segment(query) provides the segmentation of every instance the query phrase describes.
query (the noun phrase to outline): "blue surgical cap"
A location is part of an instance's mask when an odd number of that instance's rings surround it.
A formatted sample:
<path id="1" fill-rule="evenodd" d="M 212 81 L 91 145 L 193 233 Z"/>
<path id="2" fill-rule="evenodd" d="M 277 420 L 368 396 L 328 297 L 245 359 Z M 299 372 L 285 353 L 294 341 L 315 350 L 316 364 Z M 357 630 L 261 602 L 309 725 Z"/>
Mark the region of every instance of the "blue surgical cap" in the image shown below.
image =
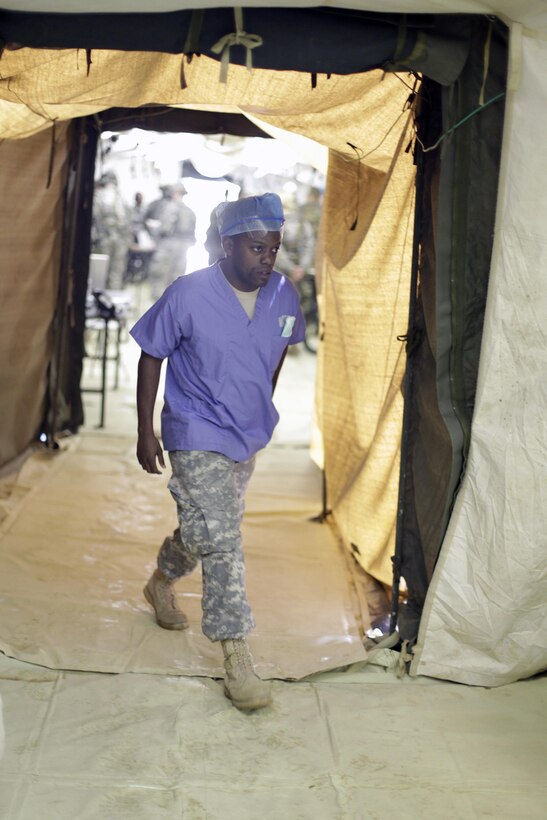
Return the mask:
<path id="1" fill-rule="evenodd" d="M 266 193 L 260 196 L 253 196 L 245 197 L 233 202 L 223 202 L 215 208 L 219 233 L 221 237 L 247 233 L 255 233 L 262 235 L 268 232 L 281 232 L 284 221 L 283 207 L 280 197 L 274 193 Z"/>

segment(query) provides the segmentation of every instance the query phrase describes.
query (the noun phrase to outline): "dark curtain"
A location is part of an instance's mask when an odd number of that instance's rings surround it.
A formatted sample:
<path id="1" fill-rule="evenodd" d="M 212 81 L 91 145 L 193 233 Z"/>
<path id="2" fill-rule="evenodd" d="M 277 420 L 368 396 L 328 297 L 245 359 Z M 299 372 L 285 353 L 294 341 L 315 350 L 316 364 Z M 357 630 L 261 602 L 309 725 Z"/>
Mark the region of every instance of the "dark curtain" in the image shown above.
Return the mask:
<path id="1" fill-rule="evenodd" d="M 400 512 L 397 564 L 410 592 L 407 603 L 401 609 L 399 623 L 402 636 L 409 639 L 416 637 L 419 618 L 465 465 L 468 451 L 492 248 L 502 139 L 507 63 L 507 30 L 498 21 L 474 18 L 468 59 L 460 78 L 446 89 L 426 77 L 422 83 L 418 122 L 418 136 L 424 148 L 430 148 L 447 132 L 471 114 L 468 119 L 445 137 L 434 151 L 416 147 L 421 178 L 416 224 L 420 248 L 414 323 L 408 334 L 413 341 L 408 360 L 413 375 L 406 397 L 408 419 L 402 463 L 403 503 Z"/>
<path id="2" fill-rule="evenodd" d="M 70 165 L 67 184 L 64 213 L 62 254 L 57 309 L 54 319 L 54 353 L 50 367 L 48 403 L 44 427 L 49 441 L 53 444 L 55 434 L 64 430 L 76 431 L 83 422 L 83 409 L 80 388 L 84 350 L 85 308 L 89 263 L 94 171 L 98 132 L 90 118 L 79 118 L 72 121 Z"/>

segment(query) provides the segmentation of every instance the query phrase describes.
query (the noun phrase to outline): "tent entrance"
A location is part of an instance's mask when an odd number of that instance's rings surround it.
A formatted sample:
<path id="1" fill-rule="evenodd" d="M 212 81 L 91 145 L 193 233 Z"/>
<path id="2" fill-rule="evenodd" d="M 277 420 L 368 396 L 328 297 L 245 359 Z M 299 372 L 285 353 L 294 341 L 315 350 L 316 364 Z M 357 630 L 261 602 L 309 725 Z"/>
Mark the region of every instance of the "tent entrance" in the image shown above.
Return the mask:
<path id="1" fill-rule="evenodd" d="M 121 198 L 131 206 L 134 191 L 144 192 L 144 208 L 140 209 L 141 219 L 151 201 L 159 194 L 158 183 L 180 178 L 188 192 L 183 201 L 198 215 L 197 244 L 188 250 L 188 272 L 210 263 L 200 246 L 209 222 L 211 208 L 229 191 L 231 199 L 243 190 L 259 193 L 269 189 L 278 192 L 284 201 L 286 221 L 283 245 L 276 263 L 277 269 L 291 277 L 294 264 L 302 267 L 303 279 L 296 278 L 295 283 L 301 294 L 303 311 L 309 319 L 309 278 L 313 273 L 315 239 L 320 211 L 320 193 L 324 187 L 325 155 L 309 142 L 290 135 L 288 145 L 277 139 L 263 139 L 267 135 L 249 122 L 249 127 L 228 116 L 225 122 L 217 112 L 213 124 L 221 132 L 214 138 L 198 135 L 203 118 L 196 119 L 194 136 L 179 132 L 190 114 L 203 112 L 171 111 L 171 132 L 151 133 L 163 114 L 153 108 L 144 112 L 114 111 L 101 118 L 102 136 L 97 154 L 96 178 L 110 178 L 107 196 L 115 219 L 115 202 Z M 282 418 L 274 434 L 274 449 L 285 448 L 288 464 L 292 463 L 288 446 L 299 450 L 311 448 L 318 464 L 323 464 L 320 436 L 312 431 L 315 360 L 306 355 L 306 343 L 294 350 L 284 368 L 295 372 L 292 391 L 276 390 L 276 403 Z M 349 552 L 347 559 L 363 634 L 373 620 L 387 622 L 389 603 L 384 587 L 361 568 Z M 147 277 L 134 283 L 131 274 L 125 290 L 131 297 L 129 322 L 134 321 L 151 302 L 151 286 Z M 90 430 L 103 414 L 86 391 L 86 429 Z M 100 368 L 94 360 L 85 359 L 83 384 L 99 383 Z M 126 431 L 135 428 L 133 386 L 129 398 L 122 406 Z M 321 521 L 327 510 L 323 487 L 316 494 L 313 513 Z M 130 357 L 130 362 L 122 362 L 123 379 L 136 372 L 136 359 Z M 229 120 L 237 122 L 238 136 L 223 136 L 231 129 Z M 307 163 L 313 148 L 316 155 L 314 168 Z M 85 348 L 97 342 L 95 329 Z M 120 402 L 113 393 L 108 402 L 114 401 L 119 413 Z M 149 131 L 135 130 L 132 126 L 146 124 Z M 114 133 L 109 129 L 121 126 L 131 129 Z M 107 431 L 113 432 L 109 409 Z M 256 140 L 240 137 L 246 130 Z M 110 333 L 116 338 L 115 327 Z M 159 431 L 159 413 L 156 422 Z"/>
<path id="2" fill-rule="evenodd" d="M 393 342 L 408 330 L 408 284 L 411 265 L 414 168 L 406 149 L 414 130 L 411 117 L 398 119 L 410 95 L 396 76 L 374 73 L 315 79 L 320 98 L 302 90 L 301 77 L 285 76 L 297 111 L 284 111 L 272 90 L 266 67 L 257 73 L 252 100 L 244 70 L 233 64 L 225 97 L 236 104 L 243 99 L 250 114 L 278 127 L 288 126 L 329 146 L 331 157 L 325 207 L 323 288 L 325 295 L 325 338 L 322 368 L 321 420 L 324 433 L 328 499 L 346 540 L 368 572 L 390 584 L 399 476 L 398 451 L 402 405 L 400 390 L 405 364 L 401 342 Z M 494 20 L 465 17 L 466 30 L 455 76 L 435 73 L 445 62 L 406 66 L 425 71 L 427 94 L 420 102 L 432 105 L 422 144 L 430 149 L 439 136 L 447 135 L 437 151 L 427 152 L 422 168 L 424 229 L 420 237 L 417 318 L 423 337 L 413 327 L 406 334 L 429 376 L 414 367 L 413 393 L 405 397 L 411 408 L 403 470 L 403 499 L 396 525 L 400 536 L 400 567 L 419 614 L 464 463 L 467 443 L 466 422 L 471 416 L 489 263 L 501 133 L 506 54 L 505 30 Z M 74 275 L 75 248 L 85 250 L 85 235 L 89 228 L 89 189 L 82 183 L 87 149 L 95 137 L 84 120 L 73 124 L 76 146 L 69 180 L 67 213 L 82 213 L 81 224 L 65 229 L 59 305 L 58 372 L 52 372 L 52 429 L 78 421 L 78 339 L 70 346 L 75 308 L 86 292 L 81 270 Z M 218 84 L 218 64 L 207 58 L 185 67 L 189 102 L 202 100 Z M 148 55 L 141 64 L 139 56 L 131 66 L 159 84 L 170 58 L 155 60 Z M 117 79 L 113 95 L 118 103 L 138 107 L 140 90 Z M 111 67 L 100 57 L 86 80 L 89 96 Z M 494 171 L 485 186 L 473 170 L 486 161 Z M 331 399 L 339 395 L 350 399 L 342 408 Z M 467 308 L 473 302 L 478 308 L 471 322 Z"/>

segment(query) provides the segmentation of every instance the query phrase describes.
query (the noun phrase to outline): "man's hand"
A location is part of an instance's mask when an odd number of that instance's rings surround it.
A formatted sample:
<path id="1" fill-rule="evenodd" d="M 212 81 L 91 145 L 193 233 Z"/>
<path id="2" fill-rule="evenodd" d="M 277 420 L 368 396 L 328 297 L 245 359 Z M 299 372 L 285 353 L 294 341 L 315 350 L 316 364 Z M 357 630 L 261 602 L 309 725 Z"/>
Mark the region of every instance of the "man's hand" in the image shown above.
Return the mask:
<path id="1" fill-rule="evenodd" d="M 147 473 L 161 474 L 157 461 L 161 467 L 165 468 L 162 446 L 154 433 L 153 418 L 154 405 L 156 397 L 162 363 L 161 359 L 150 356 L 143 351 L 140 358 L 138 368 L 137 393 L 138 435 L 136 456 L 141 466 Z"/>
<path id="2" fill-rule="evenodd" d="M 161 470 L 158 467 L 157 461 L 161 467 L 165 469 L 165 464 L 162 447 L 159 441 L 153 433 L 139 434 L 136 453 L 140 465 L 146 472 L 156 474 L 161 474 Z"/>

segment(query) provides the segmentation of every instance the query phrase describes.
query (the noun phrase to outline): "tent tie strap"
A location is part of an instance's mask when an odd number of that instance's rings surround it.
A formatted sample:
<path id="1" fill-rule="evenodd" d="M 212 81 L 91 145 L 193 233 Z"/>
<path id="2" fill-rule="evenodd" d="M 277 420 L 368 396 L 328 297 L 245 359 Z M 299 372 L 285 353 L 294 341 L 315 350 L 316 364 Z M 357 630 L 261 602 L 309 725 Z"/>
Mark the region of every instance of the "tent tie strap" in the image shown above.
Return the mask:
<path id="1" fill-rule="evenodd" d="M 420 346 L 422 344 L 424 336 L 424 330 L 420 327 L 415 327 L 408 330 L 407 334 L 402 334 L 397 336 L 397 341 L 405 343 L 407 356 L 411 357 Z"/>
<path id="2" fill-rule="evenodd" d="M 51 137 L 49 157 L 47 177 L 46 188 L 48 190 L 51 184 L 54 166 L 55 159 L 56 145 L 56 122 L 55 118 L 52 122 Z"/>
<path id="3" fill-rule="evenodd" d="M 252 49 L 262 45 L 264 41 L 260 35 L 250 34 L 243 30 L 243 13 L 241 7 L 235 7 L 234 12 L 236 31 L 226 35 L 221 38 L 211 47 L 211 51 L 216 54 L 221 54 L 220 83 L 226 83 L 227 81 L 230 53 L 230 47 L 237 45 L 243 45 L 246 49 L 246 68 L 250 73 L 252 70 Z"/>
<path id="4" fill-rule="evenodd" d="M 199 47 L 200 37 L 203 21 L 203 9 L 199 10 L 193 10 L 189 26 L 181 60 L 180 73 L 180 86 L 183 90 L 188 88 L 184 70 L 184 60 L 186 56 L 187 64 L 190 64 L 194 55 L 200 55 Z"/>

